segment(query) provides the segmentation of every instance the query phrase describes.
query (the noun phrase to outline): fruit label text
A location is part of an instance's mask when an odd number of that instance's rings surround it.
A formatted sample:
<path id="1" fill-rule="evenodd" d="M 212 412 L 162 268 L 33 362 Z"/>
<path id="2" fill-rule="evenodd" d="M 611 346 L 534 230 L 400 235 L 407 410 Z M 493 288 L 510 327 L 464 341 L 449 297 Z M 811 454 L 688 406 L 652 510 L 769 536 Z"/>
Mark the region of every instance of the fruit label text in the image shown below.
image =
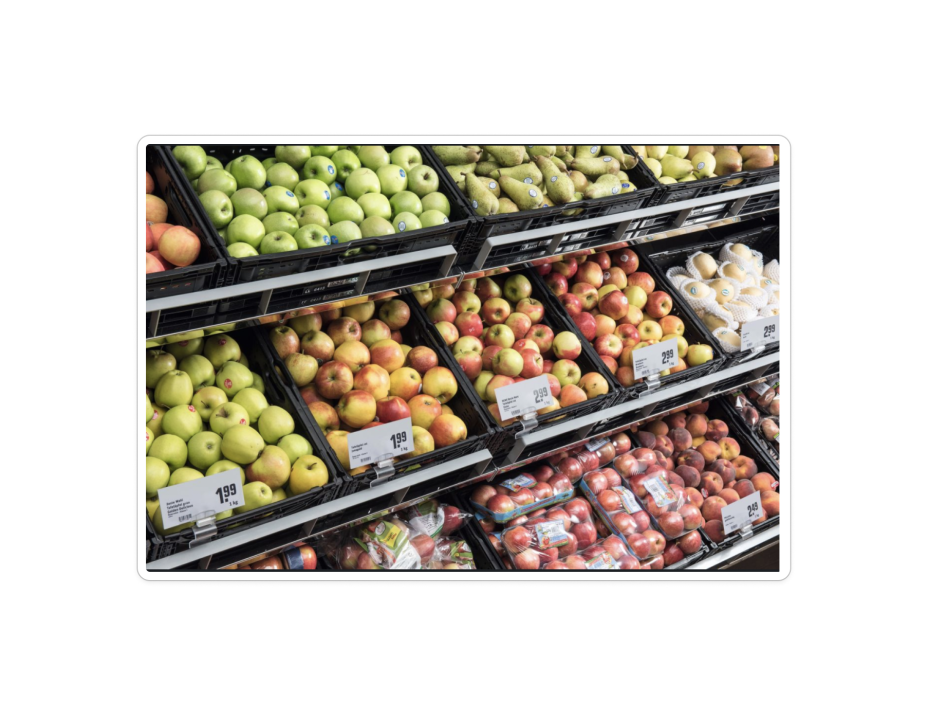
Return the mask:
<path id="1" fill-rule="evenodd" d="M 633 359 L 634 379 L 639 379 L 659 374 L 663 371 L 672 369 L 679 363 L 678 352 L 678 345 L 675 339 L 656 343 L 650 346 L 633 350 L 632 355 Z"/>
<path id="2" fill-rule="evenodd" d="M 514 478 L 510 478 L 505 480 L 500 483 L 501 486 L 506 488 L 512 492 L 515 492 L 523 488 L 533 488 L 537 483 L 534 477 L 523 473 Z"/>
<path id="3" fill-rule="evenodd" d="M 160 489 L 158 493 L 163 523 L 165 530 L 181 524 L 193 522 L 244 506 L 244 499 L 241 478 L 241 470 L 234 468 L 229 470 Z"/>
<path id="4" fill-rule="evenodd" d="M 620 504 L 626 513 L 630 514 L 641 511 L 641 508 L 634 493 L 630 489 L 623 487 L 617 487 L 612 489 L 619 495 Z"/>
<path id="5" fill-rule="evenodd" d="M 496 397 L 501 419 L 507 420 L 546 408 L 554 403 L 554 399 L 551 393 L 549 381 L 545 375 L 496 389 Z"/>
<path id="6" fill-rule="evenodd" d="M 651 476 L 644 479 L 643 485 L 654 500 L 655 504 L 659 507 L 664 507 L 675 502 L 676 498 L 674 493 L 666 482 L 662 472 Z"/>
<path id="7" fill-rule="evenodd" d="M 754 348 L 770 344 L 779 340 L 779 316 L 773 316 L 765 318 L 758 318 L 743 324 L 741 330 L 741 350 L 750 350 Z"/>
<path id="8" fill-rule="evenodd" d="M 760 496 L 760 492 L 755 492 L 738 501 L 728 505 L 722 508 L 722 521 L 725 534 L 729 534 L 749 525 L 762 517 L 763 513 Z"/>
<path id="9" fill-rule="evenodd" d="M 567 544 L 569 540 L 565 530 L 563 520 L 556 520 L 538 523 L 534 527 L 537 546 L 542 549 L 562 546 Z"/>
<path id="10" fill-rule="evenodd" d="M 352 433 L 348 437 L 350 469 L 354 469 L 363 465 L 374 463 L 393 458 L 410 452 L 414 449 L 411 419 L 407 418 L 399 420 Z"/>

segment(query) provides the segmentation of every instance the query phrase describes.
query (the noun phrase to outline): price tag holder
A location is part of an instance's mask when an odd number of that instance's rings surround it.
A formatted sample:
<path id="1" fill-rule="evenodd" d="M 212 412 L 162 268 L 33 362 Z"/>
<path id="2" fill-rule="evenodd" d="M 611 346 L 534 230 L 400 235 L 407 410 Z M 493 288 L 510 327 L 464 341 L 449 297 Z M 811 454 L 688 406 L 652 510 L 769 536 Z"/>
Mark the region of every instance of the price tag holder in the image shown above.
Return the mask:
<path id="1" fill-rule="evenodd" d="M 726 535 L 737 531 L 759 519 L 763 514 L 760 496 L 760 492 L 756 492 L 750 495 L 722 508 L 722 516 L 723 530 Z"/>
<path id="2" fill-rule="evenodd" d="M 388 423 L 364 430 L 353 432 L 348 436 L 350 469 L 390 459 L 403 454 L 410 452 L 414 449 L 413 440 L 412 425 L 409 417 L 400 420 Z"/>
<path id="3" fill-rule="evenodd" d="M 184 523 L 193 522 L 245 505 L 241 477 L 241 471 L 237 468 L 160 489 L 158 494 L 163 523 L 165 530 Z"/>
<path id="4" fill-rule="evenodd" d="M 656 343 L 650 346 L 634 350 L 632 354 L 633 360 L 634 380 L 656 375 L 665 370 L 669 370 L 679 364 L 678 345 L 675 339 L 665 341 Z"/>
<path id="5" fill-rule="evenodd" d="M 741 330 L 741 350 L 748 350 L 775 342 L 779 342 L 779 316 L 772 316 L 767 318 L 760 318 L 744 323 Z"/>
<path id="6" fill-rule="evenodd" d="M 496 397 L 501 419 L 507 420 L 529 414 L 548 407 L 554 404 L 554 399 L 551 394 L 549 381 L 545 375 L 503 387 L 496 390 Z"/>

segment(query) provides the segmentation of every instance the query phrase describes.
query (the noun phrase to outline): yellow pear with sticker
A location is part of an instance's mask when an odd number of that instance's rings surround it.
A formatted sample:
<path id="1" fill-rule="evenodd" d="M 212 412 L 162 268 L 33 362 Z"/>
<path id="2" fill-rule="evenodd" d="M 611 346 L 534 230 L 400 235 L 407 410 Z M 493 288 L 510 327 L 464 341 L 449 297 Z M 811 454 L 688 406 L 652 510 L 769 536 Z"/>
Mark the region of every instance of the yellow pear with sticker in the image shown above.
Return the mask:
<path id="1" fill-rule="evenodd" d="M 541 171 L 537 165 L 533 163 L 525 163 L 514 167 L 508 168 L 502 168 L 499 170 L 500 176 L 507 176 L 524 182 L 527 178 L 531 179 L 532 184 L 539 186 L 543 185 L 544 179 Z"/>
<path id="2" fill-rule="evenodd" d="M 535 160 L 544 177 L 544 185 L 547 196 L 556 204 L 565 204 L 572 201 L 575 191 L 574 185 L 568 174 L 560 170 L 554 163 L 544 156 L 537 156 Z"/>
<path id="3" fill-rule="evenodd" d="M 521 210 L 533 210 L 541 207 L 544 201 L 543 190 L 532 184 L 528 184 L 507 176 L 500 176 L 500 183 L 503 191 L 516 205 Z"/>
<path id="4" fill-rule="evenodd" d="M 492 155 L 496 162 L 503 167 L 512 167 L 521 164 L 525 154 L 525 147 L 520 145 L 518 146 L 484 146 L 484 150 Z"/>
<path id="5" fill-rule="evenodd" d="M 736 295 L 734 286 L 726 278 L 716 278 L 707 284 L 715 293 L 717 302 L 722 304 L 734 299 Z"/>
<path id="6" fill-rule="evenodd" d="M 481 217 L 485 217 L 495 215 L 499 212 L 499 200 L 481 180 L 477 176 L 472 173 L 468 173 L 465 177 L 465 187 L 467 195 L 475 212 Z"/>
<path id="7" fill-rule="evenodd" d="M 616 174 L 622 170 L 619 160 L 611 156 L 603 156 L 591 158 L 575 158 L 570 165 L 571 169 L 581 172 L 588 177 L 597 178 L 604 174 Z"/>

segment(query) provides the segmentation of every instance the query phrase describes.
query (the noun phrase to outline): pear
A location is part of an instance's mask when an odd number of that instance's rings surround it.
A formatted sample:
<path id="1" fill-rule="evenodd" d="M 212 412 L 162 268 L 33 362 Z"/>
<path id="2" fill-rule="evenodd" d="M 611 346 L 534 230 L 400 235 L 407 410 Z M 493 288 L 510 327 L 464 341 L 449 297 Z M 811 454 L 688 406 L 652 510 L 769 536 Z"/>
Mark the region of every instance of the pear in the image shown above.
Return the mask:
<path id="1" fill-rule="evenodd" d="M 499 214 L 517 213 L 519 209 L 513 201 L 508 198 L 499 198 Z"/>
<path id="2" fill-rule="evenodd" d="M 542 207 L 554 207 L 557 205 L 548 195 L 543 195 Z"/>
<path id="3" fill-rule="evenodd" d="M 643 160 L 648 158 L 646 146 L 637 146 L 633 145 L 632 148 L 638 155 Z"/>
<path id="4" fill-rule="evenodd" d="M 577 192 L 582 193 L 590 184 L 589 179 L 581 172 L 574 170 L 569 172 L 569 175 Z"/>
<path id="5" fill-rule="evenodd" d="M 478 176 L 478 180 L 480 181 L 493 193 L 495 197 L 499 198 L 501 190 L 499 184 L 496 179 L 486 177 L 482 177 Z"/>
<path id="6" fill-rule="evenodd" d="M 466 194 L 470 201 L 473 208 L 478 216 L 485 217 L 497 214 L 499 210 L 499 202 L 497 198 L 479 178 L 472 173 L 466 173 L 465 178 Z"/>
<path id="7" fill-rule="evenodd" d="M 532 210 L 541 207 L 543 200 L 543 191 L 533 184 L 528 184 L 511 177 L 502 174 L 499 180 L 503 190 L 516 205 L 521 210 Z"/>
<path id="8" fill-rule="evenodd" d="M 481 149 L 477 147 L 433 145 L 431 148 L 443 165 L 465 165 L 476 162 L 480 159 Z"/>
<path id="9" fill-rule="evenodd" d="M 659 182 L 662 184 L 674 184 L 678 182 L 673 178 L 665 176 L 659 178 Z"/>
<path id="10" fill-rule="evenodd" d="M 525 152 L 524 146 L 507 146 L 484 146 L 485 150 L 490 152 L 497 163 L 503 167 L 513 167 L 522 163 Z"/>
<path id="11" fill-rule="evenodd" d="M 639 159 L 636 155 L 631 155 L 624 154 L 615 156 L 619 163 L 622 170 L 628 170 L 637 166 Z"/>
<path id="12" fill-rule="evenodd" d="M 633 192 L 637 190 L 637 188 L 632 182 L 626 181 L 621 184 L 620 188 L 620 194 L 623 194 Z"/>
<path id="13" fill-rule="evenodd" d="M 692 156 L 691 161 L 694 167 L 694 173 L 697 178 L 707 178 L 715 171 L 716 161 L 715 156 L 705 150 Z"/>
<path id="14" fill-rule="evenodd" d="M 658 160 L 662 160 L 667 153 L 669 146 L 646 146 L 647 156 L 654 159 Z"/>
<path id="15" fill-rule="evenodd" d="M 573 183 L 568 174 L 562 171 L 547 157 L 539 156 L 534 159 L 544 177 L 544 185 L 546 194 L 556 205 L 565 204 L 572 201 L 575 190 Z"/>
<path id="16" fill-rule="evenodd" d="M 619 157 L 625 154 L 624 149 L 620 146 L 602 146 L 602 155 L 609 155 L 615 157 Z"/>
<path id="17" fill-rule="evenodd" d="M 598 145 L 592 145 L 590 146 L 576 146 L 574 154 L 575 159 L 586 159 L 598 157 L 602 151 L 602 146 Z"/>
<path id="18" fill-rule="evenodd" d="M 686 182 L 696 180 L 698 179 L 696 175 L 692 173 L 690 173 L 678 179 L 678 182 Z"/>
<path id="19" fill-rule="evenodd" d="M 583 158 L 576 158 L 570 165 L 571 169 L 580 171 L 589 177 L 598 177 L 604 174 L 618 172 L 621 168 L 618 160 L 611 156 L 603 156 L 605 157 Z"/>
<path id="20" fill-rule="evenodd" d="M 555 156 L 559 157 L 565 154 L 570 154 L 574 146 L 556 146 Z"/>
<path id="21" fill-rule="evenodd" d="M 688 152 L 686 158 L 692 161 L 694 159 L 695 155 L 701 152 L 705 152 L 710 154 L 714 154 L 715 150 L 715 146 L 702 146 L 699 145 L 695 146 L 689 146 Z"/>
<path id="22" fill-rule="evenodd" d="M 530 158 L 533 158 L 541 156 L 549 158 L 555 154 L 556 146 L 541 146 L 538 145 L 534 146 L 526 146 L 526 149 Z"/>
<path id="23" fill-rule="evenodd" d="M 772 146 L 742 146 L 740 153 L 743 159 L 743 170 L 753 170 L 772 167 L 774 163 L 774 152 Z"/>
<path id="24" fill-rule="evenodd" d="M 689 150 L 689 146 L 668 146 L 667 154 L 683 159 L 686 159 Z"/>
<path id="25" fill-rule="evenodd" d="M 565 163 L 568 167 L 574 159 L 573 155 L 570 153 L 566 153 L 563 155 L 556 156 L 560 159 Z"/>
<path id="26" fill-rule="evenodd" d="M 690 161 L 680 158 L 674 155 L 666 154 L 661 160 L 663 175 L 678 180 L 686 175 L 691 173 L 693 169 L 693 165 Z"/>
<path id="27" fill-rule="evenodd" d="M 476 168 L 476 163 L 468 163 L 470 164 L 452 165 L 446 166 L 446 170 L 451 177 L 456 182 L 462 182 L 465 174 L 475 172 Z"/>
<path id="28" fill-rule="evenodd" d="M 488 161 L 484 160 L 479 162 L 476 164 L 475 173 L 479 176 L 491 177 L 495 179 L 499 177 L 499 164 L 494 161 Z"/>
<path id="29" fill-rule="evenodd" d="M 566 165 L 561 159 L 556 156 L 552 156 L 549 160 L 562 172 L 568 172 L 568 169 Z"/>
<path id="30" fill-rule="evenodd" d="M 615 176 L 608 174 L 600 177 L 584 191 L 584 196 L 588 199 L 593 199 L 621 194 L 621 184 Z"/>
<path id="31" fill-rule="evenodd" d="M 566 216 L 575 216 L 583 212 L 583 208 L 575 208 L 577 209 L 565 210 L 562 214 Z M 577 202 L 584 199 L 583 193 L 579 192 L 575 192 L 571 202 Z"/>
<path id="32" fill-rule="evenodd" d="M 716 166 L 714 171 L 719 177 L 742 171 L 742 157 L 735 148 L 725 146 L 716 150 L 714 157 L 716 161 Z"/>
<path id="33" fill-rule="evenodd" d="M 500 168 L 500 176 L 507 176 L 522 181 L 526 180 L 527 178 L 531 180 L 532 184 L 541 185 L 544 180 L 542 173 L 534 163 L 527 163 L 512 167 Z"/>

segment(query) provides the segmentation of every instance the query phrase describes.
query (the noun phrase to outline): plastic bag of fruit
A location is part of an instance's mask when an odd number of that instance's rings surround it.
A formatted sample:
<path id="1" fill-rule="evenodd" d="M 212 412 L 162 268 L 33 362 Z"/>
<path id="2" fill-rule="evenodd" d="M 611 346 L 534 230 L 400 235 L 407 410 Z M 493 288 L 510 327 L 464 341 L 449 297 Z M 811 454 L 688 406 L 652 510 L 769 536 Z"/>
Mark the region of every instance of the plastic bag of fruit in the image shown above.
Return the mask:
<path id="1" fill-rule="evenodd" d="M 402 513 L 404 519 L 414 533 L 423 534 L 436 538 L 442 535 L 451 535 L 474 516 L 454 506 L 443 504 L 436 500 L 430 499 L 408 509 Z"/>

